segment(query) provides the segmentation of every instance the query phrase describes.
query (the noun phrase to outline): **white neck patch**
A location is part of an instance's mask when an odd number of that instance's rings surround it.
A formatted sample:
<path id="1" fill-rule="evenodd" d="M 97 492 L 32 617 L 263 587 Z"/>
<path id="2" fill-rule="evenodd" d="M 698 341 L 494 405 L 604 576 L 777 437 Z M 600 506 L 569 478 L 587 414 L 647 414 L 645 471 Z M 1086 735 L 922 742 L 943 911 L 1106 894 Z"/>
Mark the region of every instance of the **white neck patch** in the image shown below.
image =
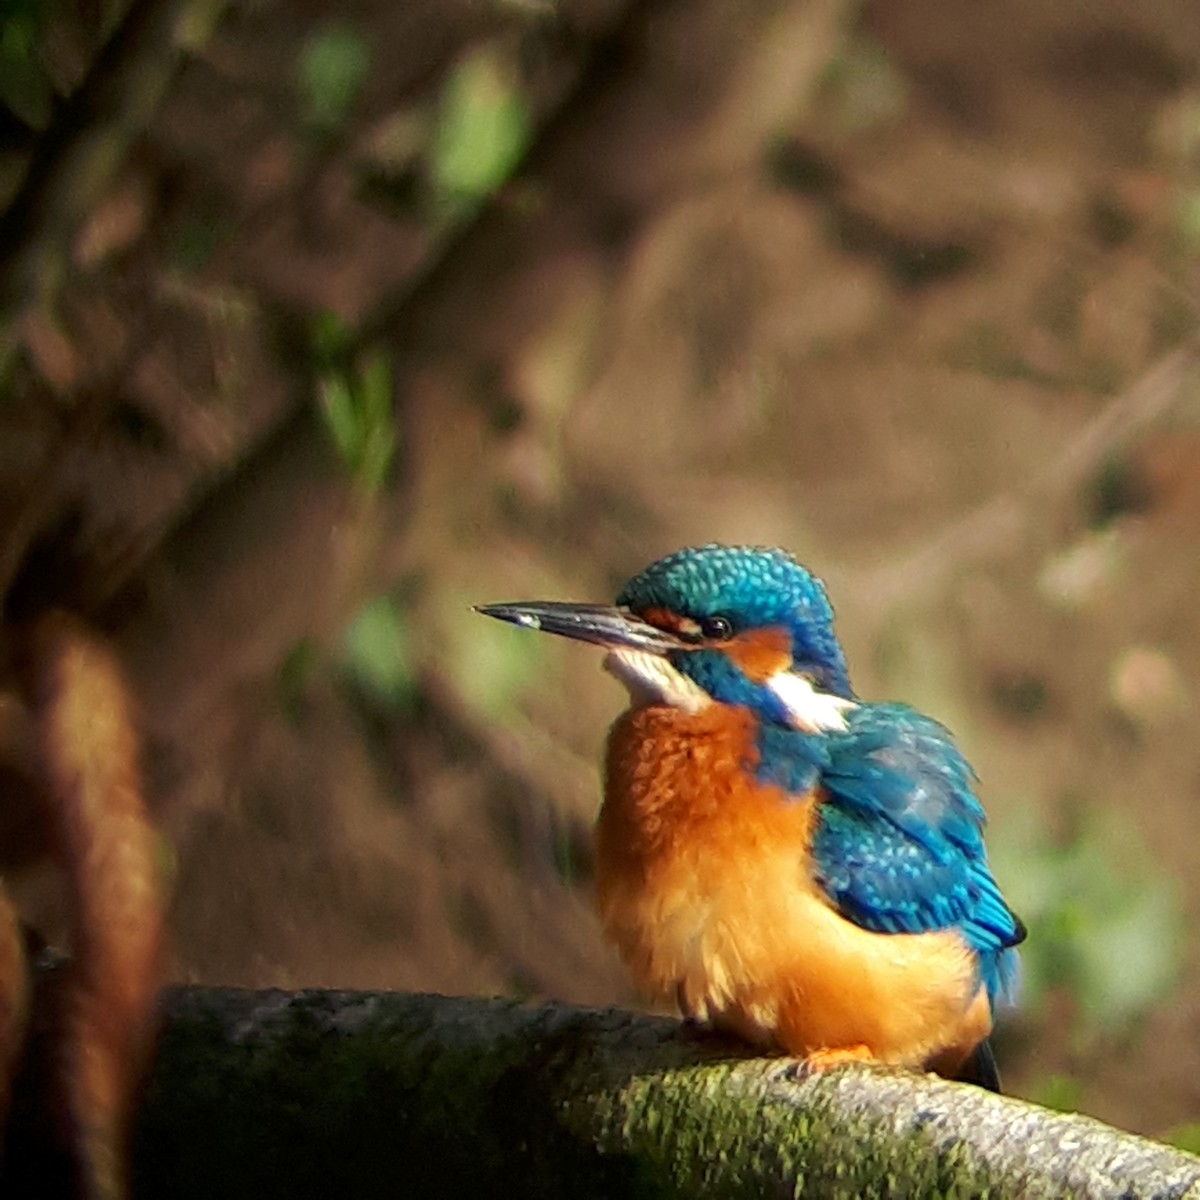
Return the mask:
<path id="1" fill-rule="evenodd" d="M 604 668 L 627 688 L 634 707 L 665 705 L 693 714 L 698 713 L 713 703 L 712 698 L 695 682 L 675 669 L 665 657 L 644 651 L 628 649 L 614 649 L 609 652 L 604 661 Z"/>
<path id="2" fill-rule="evenodd" d="M 781 701 L 795 727 L 801 731 L 813 733 L 847 730 L 845 713 L 857 707 L 855 701 L 817 690 L 810 679 L 802 675 L 785 670 L 767 680 L 767 686 Z"/>

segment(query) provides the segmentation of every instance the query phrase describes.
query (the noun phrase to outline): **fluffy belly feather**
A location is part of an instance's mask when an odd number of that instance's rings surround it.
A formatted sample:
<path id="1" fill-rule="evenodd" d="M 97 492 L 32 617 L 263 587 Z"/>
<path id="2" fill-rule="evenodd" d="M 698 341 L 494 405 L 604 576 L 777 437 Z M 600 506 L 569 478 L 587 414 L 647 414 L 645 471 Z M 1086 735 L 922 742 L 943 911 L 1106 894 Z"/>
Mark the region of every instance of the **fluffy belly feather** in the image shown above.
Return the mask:
<path id="1" fill-rule="evenodd" d="M 962 1058 L 989 1032 L 992 1017 L 969 949 L 955 930 L 910 935 L 871 933 L 840 916 L 814 884 L 808 856 L 816 798 L 796 798 L 754 781 L 753 729 L 749 713 L 716 706 L 694 715 L 663 708 L 634 709 L 617 722 L 610 738 L 605 802 L 597 829 L 597 893 L 601 919 L 640 988 L 658 1000 L 676 1000 L 687 1014 L 799 1055 L 859 1045 L 884 1062 L 916 1066 Z"/>

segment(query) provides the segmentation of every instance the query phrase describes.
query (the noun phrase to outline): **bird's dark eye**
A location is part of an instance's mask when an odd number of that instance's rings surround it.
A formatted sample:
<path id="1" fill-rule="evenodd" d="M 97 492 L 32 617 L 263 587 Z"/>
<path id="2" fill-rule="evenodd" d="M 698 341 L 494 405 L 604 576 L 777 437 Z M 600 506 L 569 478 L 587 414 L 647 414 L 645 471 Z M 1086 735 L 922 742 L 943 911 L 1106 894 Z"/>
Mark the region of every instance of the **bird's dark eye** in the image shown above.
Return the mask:
<path id="1" fill-rule="evenodd" d="M 715 615 L 703 618 L 700 622 L 700 631 L 704 638 L 711 641 L 727 641 L 733 636 L 733 625 L 729 618 L 722 615 Z"/>

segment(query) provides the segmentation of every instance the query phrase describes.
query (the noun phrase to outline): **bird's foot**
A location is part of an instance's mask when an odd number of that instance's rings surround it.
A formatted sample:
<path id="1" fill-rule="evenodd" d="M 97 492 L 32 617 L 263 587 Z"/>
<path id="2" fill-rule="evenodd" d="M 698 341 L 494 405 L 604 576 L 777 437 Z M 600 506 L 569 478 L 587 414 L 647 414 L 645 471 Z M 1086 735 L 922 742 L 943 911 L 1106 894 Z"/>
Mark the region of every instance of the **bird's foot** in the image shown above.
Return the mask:
<path id="1" fill-rule="evenodd" d="M 811 1052 L 805 1056 L 805 1067 L 811 1071 L 823 1071 L 833 1067 L 856 1062 L 870 1062 L 875 1060 L 875 1056 L 867 1045 L 859 1043 L 847 1046 L 822 1048 Z"/>

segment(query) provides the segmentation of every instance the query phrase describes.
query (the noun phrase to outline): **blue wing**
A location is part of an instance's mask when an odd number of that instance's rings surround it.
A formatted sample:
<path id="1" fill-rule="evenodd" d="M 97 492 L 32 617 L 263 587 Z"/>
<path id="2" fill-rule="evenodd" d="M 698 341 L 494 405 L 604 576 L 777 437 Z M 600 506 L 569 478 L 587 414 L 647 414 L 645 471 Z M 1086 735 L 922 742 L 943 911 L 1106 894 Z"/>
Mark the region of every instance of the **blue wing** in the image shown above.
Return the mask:
<path id="1" fill-rule="evenodd" d="M 864 704 L 848 713 L 848 731 L 816 737 L 782 730 L 763 731 L 761 770 L 793 792 L 821 785 L 824 794 L 811 847 L 818 880 L 840 912 L 864 928 L 882 932 L 922 932 L 956 926 L 978 956 L 981 977 L 993 1002 L 1010 998 L 1016 986 L 1017 962 L 1011 948 L 1024 938 L 1024 928 L 1005 903 L 991 874 L 982 837 L 985 816 L 973 790 L 974 774 L 947 730 L 935 721 L 901 704 Z"/>

